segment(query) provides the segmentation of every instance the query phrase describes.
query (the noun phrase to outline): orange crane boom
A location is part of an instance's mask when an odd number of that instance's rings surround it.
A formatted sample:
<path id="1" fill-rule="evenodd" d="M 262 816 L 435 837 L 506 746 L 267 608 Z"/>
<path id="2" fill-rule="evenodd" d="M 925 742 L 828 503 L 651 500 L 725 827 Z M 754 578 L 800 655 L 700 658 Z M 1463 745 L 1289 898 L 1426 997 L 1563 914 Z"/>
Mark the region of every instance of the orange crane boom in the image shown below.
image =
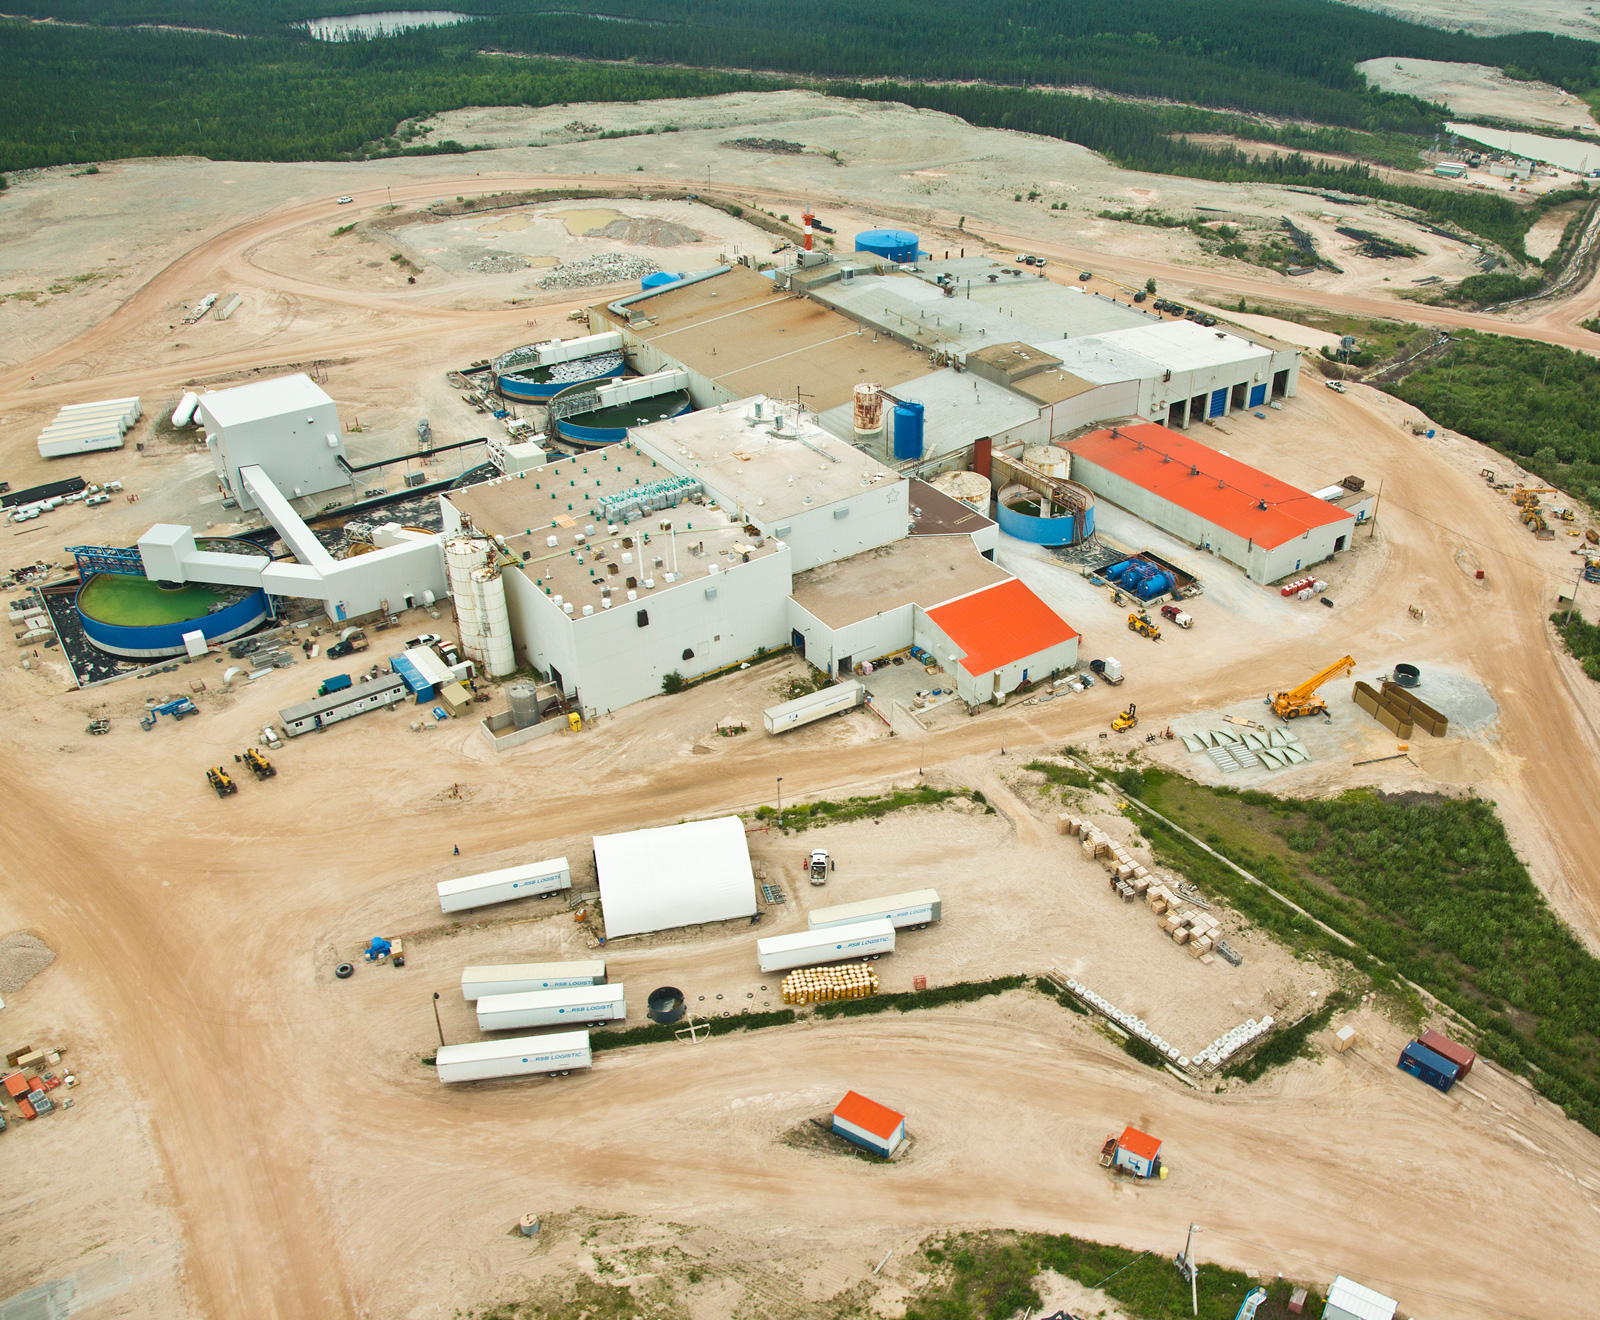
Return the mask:
<path id="1" fill-rule="evenodd" d="M 1308 715 L 1326 714 L 1328 704 L 1315 694 L 1320 687 L 1332 678 L 1348 675 L 1356 667 L 1353 657 L 1346 655 L 1294 689 L 1273 694 L 1266 700 L 1277 715 L 1286 720 Z"/>

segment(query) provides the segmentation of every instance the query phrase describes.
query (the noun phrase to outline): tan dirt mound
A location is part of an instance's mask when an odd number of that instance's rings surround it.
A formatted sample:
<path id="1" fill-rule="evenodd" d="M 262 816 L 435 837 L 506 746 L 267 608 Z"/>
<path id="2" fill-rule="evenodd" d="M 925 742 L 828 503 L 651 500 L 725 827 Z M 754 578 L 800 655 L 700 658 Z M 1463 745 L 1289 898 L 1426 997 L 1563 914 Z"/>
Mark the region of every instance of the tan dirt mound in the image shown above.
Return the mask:
<path id="1" fill-rule="evenodd" d="M 8 994 L 19 990 L 54 961 L 56 955 L 43 941 L 27 933 L 15 932 L 0 940 L 0 993 Z"/>
<path id="2" fill-rule="evenodd" d="M 624 217 L 597 228 L 586 231 L 585 237 L 603 237 L 638 245 L 661 246 L 678 246 L 702 241 L 703 235 L 692 228 L 670 221 L 649 217 Z"/>

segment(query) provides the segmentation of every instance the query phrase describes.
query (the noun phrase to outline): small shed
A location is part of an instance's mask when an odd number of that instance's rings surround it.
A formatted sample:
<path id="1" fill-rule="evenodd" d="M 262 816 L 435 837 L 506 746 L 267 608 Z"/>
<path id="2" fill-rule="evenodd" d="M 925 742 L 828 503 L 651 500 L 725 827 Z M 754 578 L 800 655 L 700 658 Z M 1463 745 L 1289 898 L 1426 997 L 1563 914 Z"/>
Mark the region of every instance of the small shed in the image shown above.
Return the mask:
<path id="1" fill-rule="evenodd" d="M 905 1139 L 905 1116 L 850 1090 L 832 1113 L 832 1131 L 848 1140 L 885 1157 L 891 1155 Z"/>
<path id="2" fill-rule="evenodd" d="M 1114 1162 L 1116 1167 L 1125 1169 L 1139 1177 L 1150 1178 L 1159 1176 L 1161 1165 L 1159 1154 L 1161 1140 L 1129 1126 L 1118 1139 Z"/>
<path id="3" fill-rule="evenodd" d="M 1338 1275 L 1329 1290 L 1322 1320 L 1393 1320 L 1397 1306 L 1397 1302 L 1365 1286 Z"/>
<path id="4" fill-rule="evenodd" d="M 461 717 L 469 710 L 471 702 L 471 694 L 461 682 L 451 682 L 440 687 L 437 691 L 437 695 L 449 711 L 452 716 Z"/>

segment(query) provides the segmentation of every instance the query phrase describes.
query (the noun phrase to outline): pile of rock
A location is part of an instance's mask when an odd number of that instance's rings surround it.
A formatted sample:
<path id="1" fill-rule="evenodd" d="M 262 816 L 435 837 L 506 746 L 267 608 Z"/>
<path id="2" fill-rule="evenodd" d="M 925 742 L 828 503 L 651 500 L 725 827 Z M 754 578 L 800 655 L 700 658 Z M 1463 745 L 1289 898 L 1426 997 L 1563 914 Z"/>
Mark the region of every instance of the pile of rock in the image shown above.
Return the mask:
<path id="1" fill-rule="evenodd" d="M 487 255 L 470 263 L 468 269 L 476 273 L 497 274 L 510 274 L 527 268 L 532 264 L 527 258 L 511 254 L 496 253 Z"/>
<path id="2" fill-rule="evenodd" d="M 661 267 L 652 260 L 625 253 L 603 253 L 554 267 L 537 282 L 540 289 L 562 289 L 588 287 L 637 280 L 660 271 Z"/>

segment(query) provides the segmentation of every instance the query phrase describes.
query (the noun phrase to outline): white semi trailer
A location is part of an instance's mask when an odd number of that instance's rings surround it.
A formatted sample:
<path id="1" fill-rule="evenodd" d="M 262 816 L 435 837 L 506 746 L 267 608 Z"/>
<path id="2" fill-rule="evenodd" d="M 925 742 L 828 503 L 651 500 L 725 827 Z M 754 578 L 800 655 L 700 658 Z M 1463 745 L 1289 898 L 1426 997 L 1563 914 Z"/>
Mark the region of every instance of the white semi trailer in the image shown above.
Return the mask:
<path id="1" fill-rule="evenodd" d="M 818 691 L 768 709 L 763 712 L 763 720 L 766 733 L 775 735 L 813 722 L 831 715 L 863 706 L 866 696 L 866 688 L 859 681 L 851 680 Z"/>
<path id="2" fill-rule="evenodd" d="M 448 914 L 526 897 L 547 895 L 571 888 L 570 868 L 565 857 L 553 859 L 437 883 L 437 889 L 442 912 Z"/>
<path id="3" fill-rule="evenodd" d="M 508 1077 L 544 1074 L 553 1076 L 593 1066 L 588 1032 L 580 1030 L 539 1036 L 511 1038 L 440 1047 L 436 1056 L 436 1070 L 440 1082 L 453 1083 Z"/>
<path id="4" fill-rule="evenodd" d="M 861 958 L 873 958 L 895 950 L 895 927 L 888 919 L 879 918 L 826 929 L 766 938 L 756 941 L 760 971 L 771 972 Z"/>
<path id="5" fill-rule="evenodd" d="M 875 919 L 886 919 L 897 929 L 920 928 L 940 919 L 942 907 L 940 897 L 936 890 L 930 888 L 813 910 L 808 915 L 808 925 L 811 930 L 836 928 Z"/>
<path id="6" fill-rule="evenodd" d="M 489 965 L 468 967 L 463 970 L 461 980 L 463 998 L 470 1002 L 489 995 L 513 994 L 544 990 L 591 986 L 605 984 L 606 966 L 604 960 L 582 960 L 562 963 Z"/>
<path id="7" fill-rule="evenodd" d="M 483 1031 L 596 1024 L 626 1019 L 626 1008 L 623 983 L 609 985 L 567 988 L 482 996 L 475 1002 L 479 1028 Z"/>

